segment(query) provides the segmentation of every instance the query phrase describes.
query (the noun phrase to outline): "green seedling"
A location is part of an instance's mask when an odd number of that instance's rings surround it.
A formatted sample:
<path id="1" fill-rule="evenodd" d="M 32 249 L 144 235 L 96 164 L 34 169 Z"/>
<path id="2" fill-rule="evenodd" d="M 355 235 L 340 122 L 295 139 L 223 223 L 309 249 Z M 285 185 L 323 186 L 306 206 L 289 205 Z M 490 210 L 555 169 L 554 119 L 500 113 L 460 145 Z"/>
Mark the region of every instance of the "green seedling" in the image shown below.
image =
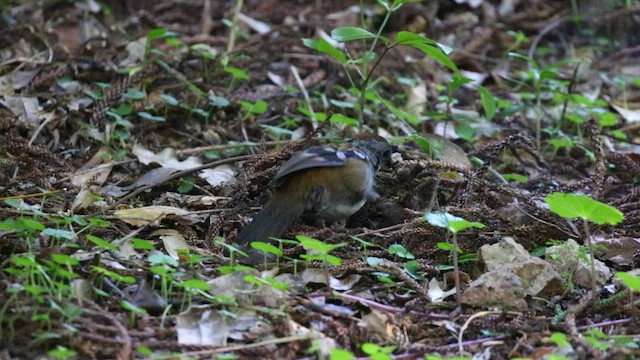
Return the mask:
<path id="1" fill-rule="evenodd" d="M 571 219 L 581 219 L 585 235 L 585 239 L 589 252 L 591 267 L 591 283 L 593 299 L 596 299 L 596 275 L 594 251 L 588 222 L 593 222 L 599 225 L 607 224 L 610 225 L 615 225 L 619 223 L 624 219 L 624 215 L 618 209 L 593 199 L 587 196 L 562 193 L 553 193 L 545 197 L 545 201 L 552 212 L 564 218 Z"/>
<path id="2" fill-rule="evenodd" d="M 467 229 L 474 228 L 483 229 L 485 225 L 478 222 L 471 222 L 447 213 L 429 213 L 424 216 L 430 225 L 446 229 L 451 238 L 453 247 L 451 251 L 453 259 L 455 285 L 456 287 L 456 302 L 459 309 L 461 308 L 461 290 L 459 268 L 458 253 L 462 251 L 458 248 L 457 235 L 458 233 Z"/>

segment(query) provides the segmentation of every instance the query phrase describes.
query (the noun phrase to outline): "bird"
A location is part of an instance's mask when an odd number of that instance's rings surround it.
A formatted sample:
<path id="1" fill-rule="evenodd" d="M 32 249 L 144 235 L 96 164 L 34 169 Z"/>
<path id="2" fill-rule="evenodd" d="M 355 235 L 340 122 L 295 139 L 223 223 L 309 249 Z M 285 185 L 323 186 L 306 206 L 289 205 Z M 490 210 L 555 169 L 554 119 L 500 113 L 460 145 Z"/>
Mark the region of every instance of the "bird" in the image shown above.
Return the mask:
<path id="1" fill-rule="evenodd" d="M 295 155 L 283 165 L 276 174 L 273 181 L 274 192 L 271 198 L 255 216 L 251 222 L 241 230 L 236 239 L 236 244 L 244 246 L 253 241 L 268 242 L 271 237 L 278 238 L 292 225 L 301 219 L 314 220 L 320 223 L 346 222 L 347 218 L 359 210 L 367 201 L 379 198 L 379 194 L 373 188 L 375 177 L 379 169 L 391 163 L 392 147 L 385 139 L 377 135 L 367 133 L 337 146 L 319 146 L 311 147 Z"/>

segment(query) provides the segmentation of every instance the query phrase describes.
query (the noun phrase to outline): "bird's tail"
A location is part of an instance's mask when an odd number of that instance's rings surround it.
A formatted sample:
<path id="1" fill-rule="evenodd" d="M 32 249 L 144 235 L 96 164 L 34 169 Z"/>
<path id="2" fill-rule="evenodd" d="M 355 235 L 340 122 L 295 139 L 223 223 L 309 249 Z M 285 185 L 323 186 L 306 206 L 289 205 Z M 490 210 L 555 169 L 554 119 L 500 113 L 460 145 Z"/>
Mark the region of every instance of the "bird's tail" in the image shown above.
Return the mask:
<path id="1" fill-rule="evenodd" d="M 253 241 L 259 241 L 268 242 L 270 237 L 279 237 L 295 222 L 300 218 L 304 210 L 304 204 L 284 204 L 275 202 L 272 198 L 253 219 L 248 225 L 241 230 L 236 240 L 237 245 L 244 246 Z"/>

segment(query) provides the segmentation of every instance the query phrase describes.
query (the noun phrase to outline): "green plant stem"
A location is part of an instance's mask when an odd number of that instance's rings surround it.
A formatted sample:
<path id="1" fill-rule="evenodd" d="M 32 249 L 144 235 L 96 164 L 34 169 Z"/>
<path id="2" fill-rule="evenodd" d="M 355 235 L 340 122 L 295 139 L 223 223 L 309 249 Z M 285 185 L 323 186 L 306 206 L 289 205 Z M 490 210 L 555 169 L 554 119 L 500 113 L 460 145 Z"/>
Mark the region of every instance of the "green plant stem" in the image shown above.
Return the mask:
<path id="1" fill-rule="evenodd" d="M 386 54 L 393 46 L 385 47 L 384 51 L 380 55 L 376 60 L 376 61 L 369 72 L 368 71 L 360 89 L 359 106 L 360 104 L 359 119 L 360 125 L 364 124 L 364 117 L 365 97 L 367 88 L 373 73 L 377 67 L 380 63 L 382 59 Z"/>
<path id="2" fill-rule="evenodd" d="M 453 233 L 452 241 L 453 245 L 453 255 L 454 273 L 454 277 L 456 292 L 456 303 L 457 309 L 461 309 L 461 292 L 460 275 L 458 261 L 458 249 L 457 234 Z"/>
<path id="3" fill-rule="evenodd" d="M 589 228 L 587 219 L 583 219 L 583 225 L 585 233 L 585 239 L 589 251 L 591 267 L 591 282 L 592 300 L 595 300 L 597 295 L 596 286 L 597 286 L 596 279 L 596 275 L 595 258 L 593 250 Z"/>
<path id="4" fill-rule="evenodd" d="M 234 48 L 235 44 L 237 30 L 237 26 L 238 16 L 243 6 L 243 0 L 237 0 L 236 4 L 236 8 L 234 10 L 234 14 L 232 20 L 232 25 L 230 31 L 229 39 L 228 44 L 226 51 L 226 55 L 232 52 Z"/>
<path id="5" fill-rule="evenodd" d="M 536 102 L 536 122 L 535 127 L 536 125 L 535 133 L 536 131 L 536 150 L 540 152 L 541 146 L 541 124 L 542 120 L 541 109 L 541 100 L 539 90 L 537 91 Z"/>
<path id="6" fill-rule="evenodd" d="M 392 11 L 388 10 L 386 14 L 384 19 L 378 30 L 371 46 L 369 52 L 373 53 L 377 44 L 378 39 L 380 38 L 381 34 L 387 23 L 391 15 Z M 365 53 L 365 57 L 366 59 L 366 55 Z M 366 63 L 365 61 L 365 65 L 366 67 Z"/>

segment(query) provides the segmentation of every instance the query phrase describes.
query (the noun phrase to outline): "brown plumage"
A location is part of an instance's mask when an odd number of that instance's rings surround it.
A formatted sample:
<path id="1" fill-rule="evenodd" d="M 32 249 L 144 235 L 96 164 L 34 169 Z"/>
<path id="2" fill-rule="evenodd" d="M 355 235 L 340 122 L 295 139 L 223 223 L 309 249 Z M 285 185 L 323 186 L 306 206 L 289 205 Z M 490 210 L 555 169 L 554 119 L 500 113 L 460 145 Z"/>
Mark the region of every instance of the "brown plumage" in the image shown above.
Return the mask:
<path id="1" fill-rule="evenodd" d="M 379 138 L 360 139 L 345 143 L 340 148 L 328 147 L 313 147 L 295 156 L 284 164 L 274 179 L 275 193 L 250 223 L 240 233 L 236 241 L 241 246 L 253 241 L 267 241 L 271 237 L 279 237 L 293 224 L 302 217 L 325 221 L 329 223 L 344 220 L 360 209 L 367 200 L 375 198 L 379 195 L 373 190 L 374 179 L 378 169 L 390 162 L 391 147 L 384 139 Z"/>

